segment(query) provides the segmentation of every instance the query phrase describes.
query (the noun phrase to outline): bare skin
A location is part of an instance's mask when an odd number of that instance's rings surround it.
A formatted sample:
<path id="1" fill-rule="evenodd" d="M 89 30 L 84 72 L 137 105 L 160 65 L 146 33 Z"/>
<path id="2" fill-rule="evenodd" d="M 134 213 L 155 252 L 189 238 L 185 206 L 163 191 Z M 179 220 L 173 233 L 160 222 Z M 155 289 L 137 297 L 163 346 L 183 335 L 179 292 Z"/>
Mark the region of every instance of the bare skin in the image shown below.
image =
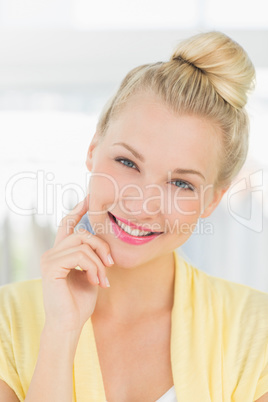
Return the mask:
<path id="1" fill-rule="evenodd" d="M 121 322 L 116 324 L 111 320 L 109 321 L 92 316 L 97 347 L 107 401 L 111 402 L 136 401 L 144 401 L 153 402 L 158 399 L 173 386 L 173 382 L 170 359 L 170 331 L 171 319 L 170 312 L 166 311 L 161 314 L 156 314 L 134 323 Z M 102 330 L 105 326 L 105 332 Z"/>

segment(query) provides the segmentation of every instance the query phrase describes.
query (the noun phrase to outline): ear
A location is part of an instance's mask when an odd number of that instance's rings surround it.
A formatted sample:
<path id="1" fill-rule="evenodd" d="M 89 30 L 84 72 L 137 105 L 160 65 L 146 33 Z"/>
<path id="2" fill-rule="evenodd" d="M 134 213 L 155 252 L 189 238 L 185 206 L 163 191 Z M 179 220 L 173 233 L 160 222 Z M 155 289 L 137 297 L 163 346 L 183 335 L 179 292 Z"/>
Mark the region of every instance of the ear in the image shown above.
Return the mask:
<path id="1" fill-rule="evenodd" d="M 229 186 L 216 190 L 214 193 L 213 198 L 209 205 L 205 208 L 204 212 L 200 215 L 201 218 L 205 218 L 209 216 L 215 209 L 220 202 L 223 196 L 227 190 L 228 190 Z"/>
<path id="2" fill-rule="evenodd" d="M 93 157 L 93 152 L 97 145 L 99 141 L 99 136 L 97 132 L 94 135 L 92 140 L 89 146 L 87 154 L 86 165 L 89 171 L 93 170 L 92 169 Z"/>

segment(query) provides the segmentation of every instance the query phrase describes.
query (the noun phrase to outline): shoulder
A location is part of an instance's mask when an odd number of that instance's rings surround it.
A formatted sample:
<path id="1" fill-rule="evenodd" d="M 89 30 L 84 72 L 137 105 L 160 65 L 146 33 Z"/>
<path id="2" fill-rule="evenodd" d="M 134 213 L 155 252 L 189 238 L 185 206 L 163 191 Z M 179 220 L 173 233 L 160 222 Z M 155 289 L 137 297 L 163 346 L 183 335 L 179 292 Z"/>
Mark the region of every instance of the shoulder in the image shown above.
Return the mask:
<path id="1" fill-rule="evenodd" d="M 237 283 L 221 278 L 210 275 L 196 267 L 179 254 L 177 254 L 177 264 L 184 272 L 184 276 L 187 278 L 192 290 L 196 290 L 200 297 L 205 296 L 206 300 L 212 299 L 226 309 L 235 307 L 240 310 L 243 306 L 249 308 L 248 313 L 255 311 L 259 309 L 268 313 L 268 293 L 255 289 L 249 286 Z"/>
<path id="2" fill-rule="evenodd" d="M 42 280 L 38 278 L 39 279 L 34 279 L 26 281 L 21 281 L 8 284 L 0 286 L 0 298 L 2 302 L 9 301 L 15 301 L 23 299 L 26 301 L 27 299 L 40 296 L 40 293 L 42 296 Z"/>
<path id="3" fill-rule="evenodd" d="M 41 279 L 33 279 L 35 280 L 23 281 L 5 285 L 0 287 L 0 379 L 7 383 L 16 393 L 20 398 L 20 400 L 24 400 L 24 390 L 28 388 L 33 373 L 37 358 L 39 349 L 40 337 L 44 323 L 45 317 L 43 305 L 43 296 Z"/>
<path id="4" fill-rule="evenodd" d="M 268 293 L 263 292 L 242 284 L 235 283 L 221 278 L 214 277 L 200 270 L 194 266 L 183 257 L 178 254 L 177 266 L 179 271 L 177 277 L 175 290 L 179 293 L 183 292 L 188 304 L 192 311 L 198 311 L 198 313 L 212 330 L 217 327 L 222 328 L 226 341 L 241 342 L 241 338 L 254 341 L 255 346 L 257 341 L 263 349 L 268 343 Z M 184 289 L 188 289 L 186 294 Z"/>
<path id="5" fill-rule="evenodd" d="M 40 278 L 36 278 L 38 279 L 34 279 L 23 281 L 21 281 L 15 282 L 0 286 L 0 296 L 4 294 L 15 294 L 23 292 L 24 294 L 25 290 L 31 290 L 35 291 L 36 290 L 40 290 L 42 287 L 42 279 Z"/>
<path id="6" fill-rule="evenodd" d="M 0 288 L 0 311 L 2 319 L 5 318 L 10 320 L 19 319 L 21 316 L 24 320 L 27 316 L 29 320 L 32 316 L 43 318 L 44 311 L 43 310 L 43 304 L 42 279 L 32 279 L 32 280 L 16 282 L 2 286 Z"/>
<path id="7" fill-rule="evenodd" d="M 176 321 L 182 320 L 180 316 L 184 311 L 183 325 L 198 329 L 190 335 L 197 345 L 202 344 L 202 351 L 206 350 L 205 356 L 210 360 L 207 364 L 212 365 L 212 355 L 216 357 L 214 361 L 216 368 L 219 363 L 220 370 L 236 400 L 245 400 L 245 396 L 250 400 L 255 400 L 267 391 L 268 371 L 268 294 L 245 285 L 236 283 L 220 278 L 214 277 L 198 269 L 183 257 L 179 255 L 177 262 L 176 283 L 175 287 Z M 199 355 L 204 359 L 204 354 Z"/>

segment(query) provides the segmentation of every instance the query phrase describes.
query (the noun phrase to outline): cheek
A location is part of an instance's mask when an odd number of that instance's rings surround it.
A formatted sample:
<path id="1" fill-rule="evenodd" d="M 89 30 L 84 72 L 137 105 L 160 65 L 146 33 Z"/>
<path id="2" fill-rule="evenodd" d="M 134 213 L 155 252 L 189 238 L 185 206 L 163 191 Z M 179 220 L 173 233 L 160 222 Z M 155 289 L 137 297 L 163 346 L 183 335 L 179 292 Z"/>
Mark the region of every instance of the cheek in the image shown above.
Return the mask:
<path id="1" fill-rule="evenodd" d="M 174 203 L 173 205 L 171 214 L 166 215 L 166 221 L 165 223 L 168 234 L 170 234 L 169 238 L 171 242 L 171 246 L 175 248 L 179 247 L 186 242 L 189 237 L 193 234 L 196 229 L 199 217 L 201 213 L 200 202 L 199 197 L 191 196 L 182 196 L 178 199 L 174 199 Z"/>
<path id="2" fill-rule="evenodd" d="M 103 194 L 104 195 L 109 194 L 114 195 L 119 192 L 118 191 L 118 184 L 111 174 L 105 173 L 93 173 L 93 174 L 90 179 L 89 188 L 90 192 L 96 194 L 94 195 L 99 195 Z"/>
<path id="3" fill-rule="evenodd" d="M 180 216 L 180 219 L 187 221 L 192 219 L 196 219 L 201 214 L 202 204 L 202 198 L 199 193 L 193 192 L 195 193 L 190 193 L 183 195 L 181 194 L 183 193 L 177 194 L 174 196 L 174 200 L 173 209 L 178 216 Z"/>
<path id="4" fill-rule="evenodd" d="M 89 206 L 90 210 L 94 210 L 94 211 L 102 209 L 105 204 L 108 207 L 115 202 L 118 197 L 119 189 L 118 181 L 114 177 L 113 172 L 104 165 L 106 164 L 102 164 L 102 168 L 98 167 L 92 172 L 89 183 L 88 187 L 89 195 L 90 193 Z"/>
<path id="5" fill-rule="evenodd" d="M 111 209 L 111 206 L 115 205 L 122 196 L 132 191 L 131 181 L 127 175 L 122 173 L 117 167 L 116 165 L 114 166 L 110 163 L 106 163 L 102 160 L 95 168 L 91 175 L 89 184 L 88 189 L 90 195 L 89 208 L 95 211 L 100 210 L 104 208 Z"/>

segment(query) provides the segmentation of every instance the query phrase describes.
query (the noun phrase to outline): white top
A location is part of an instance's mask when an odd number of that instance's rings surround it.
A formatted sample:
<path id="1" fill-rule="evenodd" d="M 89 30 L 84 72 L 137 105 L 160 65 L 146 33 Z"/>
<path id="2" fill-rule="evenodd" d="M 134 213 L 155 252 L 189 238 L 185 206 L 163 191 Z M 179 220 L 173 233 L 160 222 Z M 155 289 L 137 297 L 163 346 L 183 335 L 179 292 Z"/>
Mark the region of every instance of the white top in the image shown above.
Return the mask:
<path id="1" fill-rule="evenodd" d="M 163 396 L 156 400 L 158 401 L 155 402 L 178 402 L 177 399 L 175 391 L 175 387 L 174 386 L 170 388 Z"/>

